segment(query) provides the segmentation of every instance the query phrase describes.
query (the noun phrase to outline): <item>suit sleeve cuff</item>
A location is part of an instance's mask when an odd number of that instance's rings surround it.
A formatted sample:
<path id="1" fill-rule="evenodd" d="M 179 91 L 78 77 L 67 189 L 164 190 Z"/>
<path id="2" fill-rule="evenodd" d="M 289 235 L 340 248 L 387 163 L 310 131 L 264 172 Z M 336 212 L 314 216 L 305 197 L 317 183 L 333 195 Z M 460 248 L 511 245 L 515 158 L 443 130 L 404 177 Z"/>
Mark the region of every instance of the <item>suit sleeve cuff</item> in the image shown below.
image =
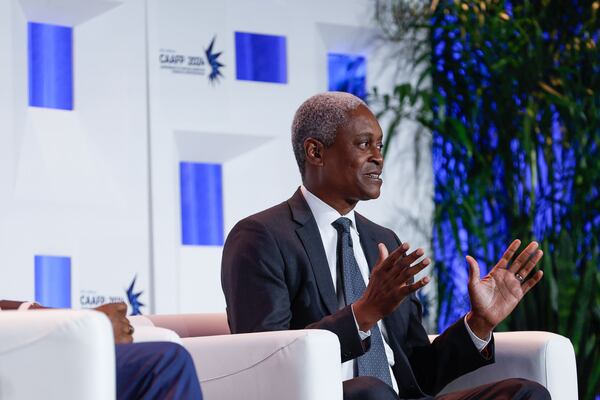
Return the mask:
<path id="1" fill-rule="evenodd" d="M 475 335 L 469 326 L 467 322 L 466 315 L 463 319 L 466 329 L 473 343 L 479 352 L 482 352 L 487 346 L 490 343 L 491 339 L 491 333 L 486 339 L 482 339 Z"/>

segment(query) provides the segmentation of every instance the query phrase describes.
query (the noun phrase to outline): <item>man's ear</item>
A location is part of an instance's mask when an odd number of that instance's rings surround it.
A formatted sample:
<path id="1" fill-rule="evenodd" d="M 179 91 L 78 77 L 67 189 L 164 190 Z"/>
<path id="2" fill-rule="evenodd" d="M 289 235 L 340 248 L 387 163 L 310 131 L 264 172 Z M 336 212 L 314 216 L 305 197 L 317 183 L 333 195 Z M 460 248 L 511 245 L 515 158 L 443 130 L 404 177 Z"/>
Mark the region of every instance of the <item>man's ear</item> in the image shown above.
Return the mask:
<path id="1" fill-rule="evenodd" d="M 319 140 L 312 138 L 307 138 L 304 142 L 304 149 L 306 157 L 306 162 L 316 166 L 323 166 L 323 155 L 325 147 Z"/>

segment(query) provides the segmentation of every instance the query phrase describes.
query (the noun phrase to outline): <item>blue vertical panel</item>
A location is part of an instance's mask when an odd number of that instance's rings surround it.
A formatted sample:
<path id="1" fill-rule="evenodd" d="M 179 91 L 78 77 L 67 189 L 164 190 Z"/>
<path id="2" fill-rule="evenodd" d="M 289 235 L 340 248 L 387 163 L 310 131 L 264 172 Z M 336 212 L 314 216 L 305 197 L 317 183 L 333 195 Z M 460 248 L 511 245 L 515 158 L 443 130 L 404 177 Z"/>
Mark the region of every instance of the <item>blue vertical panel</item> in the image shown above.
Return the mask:
<path id="1" fill-rule="evenodd" d="M 365 57 L 358 55 L 344 54 L 328 53 L 328 89 L 331 91 L 339 91 L 351 93 L 365 100 L 367 95 L 366 86 L 366 61 Z"/>
<path id="2" fill-rule="evenodd" d="M 223 245 L 224 241 L 222 185 L 222 168 L 220 164 L 180 162 L 181 223 L 182 229 L 182 245 Z"/>
<path id="3" fill-rule="evenodd" d="M 35 301 L 46 307 L 63 308 L 71 308 L 71 262 L 70 257 L 35 255 Z"/>
<path id="4" fill-rule="evenodd" d="M 68 110 L 73 110 L 72 28 L 62 26 L 40 23 L 28 22 L 28 60 L 29 82 L 29 105 L 35 107 L 41 107 Z"/>
<path id="5" fill-rule="evenodd" d="M 238 80 L 244 80 L 277 83 L 283 84 L 287 83 L 287 69 L 286 36 L 269 35 L 241 32 L 235 32 L 236 60 L 236 75 Z"/>

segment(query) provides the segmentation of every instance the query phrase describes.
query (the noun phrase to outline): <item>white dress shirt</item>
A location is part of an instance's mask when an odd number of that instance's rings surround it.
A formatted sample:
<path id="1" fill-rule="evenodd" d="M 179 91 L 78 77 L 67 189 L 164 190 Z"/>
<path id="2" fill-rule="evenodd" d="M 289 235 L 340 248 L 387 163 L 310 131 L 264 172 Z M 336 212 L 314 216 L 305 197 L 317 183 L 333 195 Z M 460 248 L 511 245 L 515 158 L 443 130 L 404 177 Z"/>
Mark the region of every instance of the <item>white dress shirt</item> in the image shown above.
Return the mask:
<path id="1" fill-rule="evenodd" d="M 351 222 L 350 232 L 353 243 L 360 243 L 359 233 L 356 227 L 354 210 L 343 216 L 336 210 L 324 202 L 309 191 L 302 185 L 300 189 L 316 221 L 325 252 L 334 287 L 337 293 L 336 282 L 337 284 L 337 252 L 338 234 L 337 230 L 333 227 L 332 223 L 341 217 L 347 217 Z M 380 319 L 378 326 L 383 337 L 385 351 L 388 362 L 394 390 L 398 392 L 397 384 L 391 367 L 395 364 L 394 354 L 388 342 L 388 338 L 386 328 Z M 366 285 L 368 285 L 370 274 L 369 267 L 362 246 L 353 246 L 354 255 L 361 273 Z M 355 377 L 355 364 L 356 360 L 351 360 L 346 362 L 342 363 L 342 380 L 347 380 Z M 491 337 L 487 340 L 483 340 L 474 335 L 467 323 L 465 318 L 465 323 L 467 330 L 477 349 L 480 351 L 484 349 L 490 341 Z M 371 331 L 365 333 L 360 331 L 357 323 L 357 330 L 360 336 L 363 340 L 371 334 Z"/>

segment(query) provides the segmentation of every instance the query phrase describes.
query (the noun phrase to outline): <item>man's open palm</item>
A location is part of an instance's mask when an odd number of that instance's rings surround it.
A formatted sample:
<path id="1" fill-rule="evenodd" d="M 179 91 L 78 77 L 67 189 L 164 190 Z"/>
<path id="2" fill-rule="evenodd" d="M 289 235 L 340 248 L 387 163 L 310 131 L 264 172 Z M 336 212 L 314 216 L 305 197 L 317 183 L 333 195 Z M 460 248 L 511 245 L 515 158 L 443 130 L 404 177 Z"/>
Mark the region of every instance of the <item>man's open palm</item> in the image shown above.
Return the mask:
<path id="1" fill-rule="evenodd" d="M 509 246 L 500 260 L 484 278 L 480 279 L 480 270 L 477 262 L 472 256 L 467 256 L 467 261 L 470 266 L 468 288 L 473 316 L 479 321 L 485 323 L 486 327 L 491 331 L 510 314 L 528 291 L 539 282 L 543 275 L 543 271 L 537 271 L 530 279 L 526 279 L 543 255 L 536 242 L 530 243 L 511 264 L 511 260 L 521 244 L 520 240 L 515 240 Z"/>

